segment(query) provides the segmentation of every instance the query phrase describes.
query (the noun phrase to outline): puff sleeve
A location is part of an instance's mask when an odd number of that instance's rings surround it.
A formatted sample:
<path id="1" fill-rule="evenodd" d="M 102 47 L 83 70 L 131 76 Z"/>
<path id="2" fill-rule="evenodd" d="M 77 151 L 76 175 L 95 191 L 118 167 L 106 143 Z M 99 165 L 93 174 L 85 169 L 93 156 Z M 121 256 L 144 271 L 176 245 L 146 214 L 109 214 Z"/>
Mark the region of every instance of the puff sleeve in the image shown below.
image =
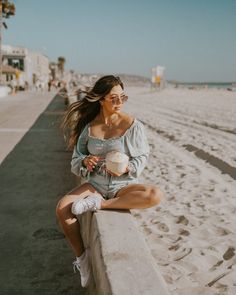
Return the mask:
<path id="1" fill-rule="evenodd" d="M 88 135 L 88 125 L 86 125 L 79 137 L 76 145 L 74 148 L 72 156 L 71 165 L 71 170 L 75 175 L 83 177 L 87 177 L 89 172 L 86 167 L 85 168 L 82 164 L 83 159 L 89 154 L 87 147 Z"/>
<path id="2" fill-rule="evenodd" d="M 145 131 L 144 125 L 139 121 L 135 119 L 136 120 L 135 124 L 128 134 L 127 135 L 125 139 L 126 143 L 130 156 L 130 160 L 128 166 L 129 170 L 128 174 L 133 177 L 135 178 L 139 177 L 141 173 L 145 167 L 149 154 L 150 151 L 148 142 Z"/>

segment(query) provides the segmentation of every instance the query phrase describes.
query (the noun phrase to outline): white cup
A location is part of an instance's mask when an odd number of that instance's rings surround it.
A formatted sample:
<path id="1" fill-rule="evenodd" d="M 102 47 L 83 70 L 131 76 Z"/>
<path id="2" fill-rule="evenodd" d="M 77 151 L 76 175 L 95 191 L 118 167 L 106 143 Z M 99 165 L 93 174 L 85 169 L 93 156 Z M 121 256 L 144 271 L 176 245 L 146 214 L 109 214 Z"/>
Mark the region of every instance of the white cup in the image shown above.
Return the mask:
<path id="1" fill-rule="evenodd" d="M 129 159 L 129 157 L 125 154 L 118 151 L 110 151 L 106 156 L 105 160 L 107 169 L 112 172 L 116 174 L 123 174 L 126 170 L 128 165 Z"/>

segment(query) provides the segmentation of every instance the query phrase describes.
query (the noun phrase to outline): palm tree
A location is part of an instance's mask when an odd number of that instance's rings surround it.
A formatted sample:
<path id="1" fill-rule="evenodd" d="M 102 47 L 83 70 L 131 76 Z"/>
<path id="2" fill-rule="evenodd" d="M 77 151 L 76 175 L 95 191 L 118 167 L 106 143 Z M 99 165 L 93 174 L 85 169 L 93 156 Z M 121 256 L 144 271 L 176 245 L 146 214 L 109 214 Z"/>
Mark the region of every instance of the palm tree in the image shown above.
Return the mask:
<path id="1" fill-rule="evenodd" d="M 8 18 L 15 15 L 15 7 L 14 3 L 10 2 L 7 0 L 0 0 L 0 85 L 2 81 L 2 44 L 2 24 L 6 30 L 7 28 L 7 26 L 5 22 L 3 22 L 4 17 L 5 18 Z"/>
<path id="2" fill-rule="evenodd" d="M 61 76 L 63 76 L 64 70 L 64 68 L 66 61 L 65 57 L 61 56 L 59 57 L 58 58 L 58 70 L 61 74 Z"/>
<path id="3" fill-rule="evenodd" d="M 7 1 L 9 0 L 2 1 L 4 0 L 0 0 L 0 2 L 2 5 L 2 15 L 4 18 L 8 18 L 13 15 L 15 15 L 15 7 L 14 3 L 10 2 Z"/>
<path id="4" fill-rule="evenodd" d="M 57 63 L 55 62 L 50 62 L 49 65 L 50 73 L 53 81 L 54 79 L 55 81 L 56 75 L 56 71 Z"/>

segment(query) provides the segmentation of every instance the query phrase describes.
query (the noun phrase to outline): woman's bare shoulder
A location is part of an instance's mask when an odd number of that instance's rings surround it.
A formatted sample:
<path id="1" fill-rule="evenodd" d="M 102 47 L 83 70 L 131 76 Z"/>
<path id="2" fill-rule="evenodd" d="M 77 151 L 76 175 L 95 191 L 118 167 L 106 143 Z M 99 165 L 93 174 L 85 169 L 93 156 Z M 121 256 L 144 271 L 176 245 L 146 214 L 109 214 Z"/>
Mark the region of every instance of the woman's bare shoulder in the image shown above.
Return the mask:
<path id="1" fill-rule="evenodd" d="M 100 117 L 101 116 L 97 116 L 90 122 L 90 126 L 92 127 L 98 125 L 102 123 L 102 121 Z"/>
<path id="2" fill-rule="evenodd" d="M 133 116 L 123 113 L 122 115 L 122 119 L 124 123 L 128 125 L 132 125 L 132 123 L 133 123 L 135 118 Z"/>

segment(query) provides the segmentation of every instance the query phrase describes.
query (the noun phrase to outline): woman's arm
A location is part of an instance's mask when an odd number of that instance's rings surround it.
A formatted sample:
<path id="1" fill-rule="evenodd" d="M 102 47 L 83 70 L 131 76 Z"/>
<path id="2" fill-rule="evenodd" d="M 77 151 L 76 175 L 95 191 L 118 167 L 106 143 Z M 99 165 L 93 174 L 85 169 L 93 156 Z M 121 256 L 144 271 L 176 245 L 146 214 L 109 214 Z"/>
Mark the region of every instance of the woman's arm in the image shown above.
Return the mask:
<path id="1" fill-rule="evenodd" d="M 131 158 L 128 165 L 128 174 L 133 177 L 138 178 L 141 174 L 146 165 L 148 158 L 149 154 L 147 153 L 136 157 Z"/>
<path id="2" fill-rule="evenodd" d="M 88 128 L 86 125 L 84 129 L 82 132 L 79 137 L 76 145 L 74 148 L 74 150 L 72 155 L 71 166 L 71 172 L 78 176 L 86 177 L 88 173 L 87 167 L 83 165 L 83 161 L 89 153 L 88 152 L 87 148 L 88 132 Z"/>
<path id="3" fill-rule="evenodd" d="M 149 155 L 149 146 L 144 126 L 141 122 L 137 120 L 136 124 L 129 134 L 128 135 L 126 139 L 126 144 L 128 148 L 130 154 L 130 158 L 128 166 L 128 174 L 134 178 L 138 178 L 142 172 L 145 167 L 146 166 Z"/>

